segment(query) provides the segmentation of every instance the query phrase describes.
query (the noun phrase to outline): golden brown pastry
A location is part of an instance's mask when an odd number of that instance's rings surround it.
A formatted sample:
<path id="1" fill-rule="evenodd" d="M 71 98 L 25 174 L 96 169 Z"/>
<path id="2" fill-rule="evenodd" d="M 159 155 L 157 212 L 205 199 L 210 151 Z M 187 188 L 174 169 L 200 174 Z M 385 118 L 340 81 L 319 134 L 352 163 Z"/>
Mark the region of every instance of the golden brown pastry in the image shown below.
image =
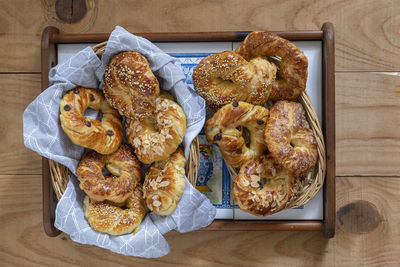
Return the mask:
<path id="1" fill-rule="evenodd" d="M 132 149 L 128 145 L 122 144 L 118 150 L 114 153 L 109 155 L 102 155 L 92 151 L 87 152 L 82 158 L 77 169 L 77 173 L 80 183 L 79 187 L 92 199 L 98 201 L 108 200 L 117 203 L 124 202 L 129 196 L 141 178 L 141 165 L 134 154 Z M 111 174 L 104 176 L 102 172 L 105 167 Z"/>
<path id="2" fill-rule="evenodd" d="M 262 156 L 244 163 L 235 179 L 232 194 L 240 209 L 246 212 L 259 216 L 266 216 L 277 212 L 285 208 L 293 199 L 298 191 L 301 190 L 303 180 L 288 172 L 285 168 L 278 164 L 276 162 L 271 156 Z"/>
<path id="3" fill-rule="evenodd" d="M 249 34 L 241 44 L 234 50 L 245 59 L 250 60 L 261 57 L 266 57 L 277 56 L 281 58 L 281 61 L 279 65 L 279 74 L 276 79 L 272 83 L 272 91 L 270 97 L 273 100 L 279 100 L 284 99 L 291 100 L 295 99 L 305 90 L 307 78 L 308 61 L 305 55 L 291 42 L 272 33 L 263 31 L 256 31 Z"/>
<path id="4" fill-rule="evenodd" d="M 66 93 L 63 97 L 60 103 L 60 120 L 62 128 L 69 138 L 73 143 L 84 147 L 96 150 L 99 154 L 109 154 L 115 152 L 122 142 L 123 133 L 121 119 L 117 111 L 112 108 L 105 99 L 102 93 L 97 90 L 78 87 Z M 84 112 L 87 108 L 91 108 L 95 110 L 100 110 L 102 114 L 102 118 L 101 121 L 85 117 Z"/>
<path id="5" fill-rule="evenodd" d="M 121 235 L 131 233 L 137 231 L 143 219 L 148 211 L 143 198 L 142 185 L 138 184 L 129 196 L 124 205 L 125 209 L 120 207 L 114 206 L 111 203 L 99 202 L 94 201 L 87 196 L 84 199 L 83 208 L 85 217 L 92 228 L 97 231 L 113 235 Z"/>
<path id="6" fill-rule="evenodd" d="M 317 145 L 315 137 L 305 117 L 305 113 L 301 104 L 297 102 L 283 100 L 276 102 L 270 111 L 270 115 L 265 132 L 265 141 L 272 156 L 276 159 L 278 163 L 282 165 L 289 171 L 298 176 L 307 174 L 316 163 L 318 155 L 317 152 Z"/>
<path id="7" fill-rule="evenodd" d="M 155 108 L 153 116 L 141 120 L 137 119 L 126 119 L 126 132 L 129 143 L 134 147 L 136 155 L 141 162 L 148 164 L 168 158 L 177 148 L 182 141 L 186 131 L 186 117 L 184 112 L 180 106 L 172 100 L 170 95 L 162 93 L 155 103 Z"/>
<path id="8" fill-rule="evenodd" d="M 243 102 L 234 102 L 234 103 L 226 105 L 217 111 L 212 118 L 207 121 L 205 127 L 206 138 L 209 143 L 217 144 L 226 163 L 238 169 L 244 162 L 264 154 L 267 150 L 265 143 L 263 134 L 268 118 L 268 109 L 263 107 Z M 249 140 L 247 145 L 244 135 L 248 135 Z"/>
<path id="9" fill-rule="evenodd" d="M 181 148 L 178 148 L 171 156 L 170 158 L 151 164 L 147 171 L 144 184 L 144 197 L 145 197 L 147 206 L 150 210 L 159 215 L 170 215 L 175 209 L 183 193 L 186 184 L 184 167 L 185 163 L 185 159 L 184 154 Z"/>
<path id="10" fill-rule="evenodd" d="M 231 51 L 210 55 L 202 59 L 193 72 L 193 85 L 199 95 L 204 98 L 208 106 L 213 107 L 219 107 L 236 101 L 243 101 L 254 104 L 263 104 L 268 100 L 271 90 L 271 85 L 276 75 L 276 66 L 265 59 L 260 57 L 247 61 L 235 52 Z"/>
<path id="11" fill-rule="evenodd" d="M 141 118 L 150 116 L 153 110 L 154 103 L 160 92 L 158 81 L 150 69 L 149 64 L 145 57 L 139 53 L 130 51 L 119 53 L 112 58 L 106 70 L 104 78 L 104 93 L 107 99 L 111 104 L 115 108 L 120 112 L 120 114 L 129 118 Z"/>

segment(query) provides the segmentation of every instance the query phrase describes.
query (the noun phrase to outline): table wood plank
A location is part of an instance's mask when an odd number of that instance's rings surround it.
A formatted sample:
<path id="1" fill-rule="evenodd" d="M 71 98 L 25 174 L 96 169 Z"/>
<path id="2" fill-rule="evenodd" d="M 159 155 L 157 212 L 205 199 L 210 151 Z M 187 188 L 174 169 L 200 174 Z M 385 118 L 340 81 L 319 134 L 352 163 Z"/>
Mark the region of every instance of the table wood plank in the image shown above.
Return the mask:
<path id="1" fill-rule="evenodd" d="M 3 239 L 0 243 L 0 256 L 4 264 L 12 266 L 20 265 L 39 266 L 57 266 L 80 265 L 103 266 L 110 265 L 117 266 L 130 265 L 173 266 L 177 265 L 194 266 L 249 266 L 265 266 L 265 264 L 289 266 L 335 266 L 357 266 L 366 265 L 371 266 L 394 265 L 398 264 L 400 227 L 400 202 L 398 195 L 400 188 L 400 178 L 374 177 L 337 177 L 337 208 L 339 212 L 337 233 L 334 239 L 326 239 L 321 232 L 277 232 L 263 231 L 259 232 L 219 231 L 195 232 L 183 234 L 172 232 L 167 234 L 166 237 L 171 247 L 171 253 L 164 257 L 151 260 L 122 256 L 97 247 L 77 244 L 64 234 L 54 238 L 46 237 L 42 228 L 40 175 L 0 175 L 0 235 Z M 352 214 L 358 210 L 359 201 L 376 208 L 377 214 L 364 209 L 371 216 Z M 375 223 L 374 229 L 368 228 L 372 219 Z M 359 233 L 366 229 L 366 233 Z"/>
<path id="2" fill-rule="evenodd" d="M 319 29 L 325 21 L 330 21 L 334 23 L 336 35 L 336 69 L 340 71 L 399 71 L 400 67 L 400 37 L 398 33 L 400 6 L 396 0 L 369 1 L 361 0 L 346 0 L 338 2 L 334 0 L 317 1 L 309 0 L 294 1 L 252 0 L 247 1 L 233 0 L 213 1 L 209 0 L 195 1 L 174 0 L 124 1 L 87 0 L 87 15 L 76 24 L 68 24 L 58 19 L 55 10 L 55 0 L 50 0 L 38 2 L 26 0 L 10 1 L 0 0 L 0 56 L 3 60 L 0 66 L 0 72 L 40 72 L 40 39 L 42 30 L 48 25 L 57 26 L 62 32 L 75 33 L 88 33 L 111 32 L 115 25 L 120 25 L 133 32 L 229 31 L 262 29 L 285 30 L 312 30 Z"/>
<path id="3" fill-rule="evenodd" d="M 0 141 L 0 174 L 41 174 L 41 159 L 38 154 L 30 150 L 26 149 L 23 143 L 22 118 L 23 111 L 27 107 L 29 103 L 33 101 L 40 92 L 40 74 L 0 74 L 0 89 L 1 93 L 0 104 L 0 129 L 1 136 Z"/>
<path id="4" fill-rule="evenodd" d="M 337 150 L 336 163 L 336 174 L 344 176 L 349 175 L 400 175 L 400 73 L 379 72 L 375 73 L 352 73 L 336 73 L 336 146 Z"/>

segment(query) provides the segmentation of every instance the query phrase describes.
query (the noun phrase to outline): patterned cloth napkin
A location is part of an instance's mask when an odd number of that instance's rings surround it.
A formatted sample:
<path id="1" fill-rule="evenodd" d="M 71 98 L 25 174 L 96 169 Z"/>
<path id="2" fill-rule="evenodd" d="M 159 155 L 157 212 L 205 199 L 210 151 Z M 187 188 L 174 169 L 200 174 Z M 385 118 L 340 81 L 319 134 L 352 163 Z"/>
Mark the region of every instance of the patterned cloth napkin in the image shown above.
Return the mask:
<path id="1" fill-rule="evenodd" d="M 146 57 L 154 74 L 159 78 L 161 89 L 168 91 L 175 96 L 176 100 L 182 107 L 187 117 L 187 131 L 184 138 L 185 156 L 188 157 L 190 144 L 200 131 L 205 121 L 205 102 L 185 82 L 185 77 L 178 61 L 165 53 L 146 39 L 131 34 L 122 28 L 117 26 L 109 38 L 106 49 L 100 60 L 89 46 L 51 69 L 49 75 L 51 86 L 41 93 L 25 110 L 23 116 L 23 132 L 25 146 L 35 151 L 40 155 L 58 162 L 68 167 L 72 173 L 65 192 L 59 201 L 56 210 L 55 227 L 70 235 L 71 239 L 79 243 L 96 245 L 124 255 L 144 257 L 160 257 L 169 253 L 170 248 L 163 234 L 171 230 L 175 230 L 182 233 L 195 230 L 209 225 L 214 219 L 216 212 L 215 208 L 205 196 L 198 191 L 186 180 L 186 186 L 181 199 L 175 211 L 169 216 L 159 216 L 150 212 L 145 218 L 136 234 L 128 234 L 120 236 L 113 236 L 94 231 L 88 224 L 84 217 L 82 205 L 85 193 L 79 189 L 79 183 L 75 175 L 77 166 L 81 157 L 84 152 L 84 148 L 73 144 L 60 127 L 59 118 L 59 104 L 64 93 L 73 88 L 79 86 L 91 88 L 103 88 L 102 80 L 106 66 L 111 58 L 119 52 L 130 50 L 139 52 Z M 89 116 L 94 117 L 99 116 L 98 112 L 93 112 Z"/>

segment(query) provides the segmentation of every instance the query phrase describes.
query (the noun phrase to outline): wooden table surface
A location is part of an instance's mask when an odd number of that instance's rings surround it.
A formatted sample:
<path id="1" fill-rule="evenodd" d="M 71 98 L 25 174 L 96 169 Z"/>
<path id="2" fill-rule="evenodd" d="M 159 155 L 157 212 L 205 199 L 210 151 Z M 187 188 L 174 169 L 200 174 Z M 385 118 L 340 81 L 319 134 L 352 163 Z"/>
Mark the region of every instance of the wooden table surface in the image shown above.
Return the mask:
<path id="1" fill-rule="evenodd" d="M 224 0 L 192 1 L 174 0 L 122 1 L 86 0 L 87 10 L 80 21 L 77 7 L 70 8 L 67 0 L 56 15 L 56 1 L 0 0 L 0 86 L 1 90 L 0 115 L 0 265 L 58 266 L 75 265 L 148 265 L 152 266 L 171 265 L 223 265 L 240 266 L 289 265 L 394 266 L 400 263 L 400 73 L 400 2 L 396 0 L 354 0 L 328 1 L 300 0 L 286 1 L 264 0 Z M 182 234 L 172 232 L 165 235 L 171 247 L 171 254 L 162 258 L 150 260 L 123 256 L 92 246 L 81 245 L 73 242 L 64 234 L 51 239 L 44 234 L 42 222 L 41 157 L 24 147 L 22 133 L 22 114 L 27 105 L 40 93 L 40 40 L 42 30 L 50 24 L 70 33 L 95 33 L 110 32 L 118 24 L 133 32 L 208 31 L 230 31 L 264 29 L 281 30 L 319 29 L 326 20 L 335 25 L 336 43 L 336 144 L 337 231 L 334 239 L 326 239 L 321 232 L 263 232 L 213 231 Z"/>

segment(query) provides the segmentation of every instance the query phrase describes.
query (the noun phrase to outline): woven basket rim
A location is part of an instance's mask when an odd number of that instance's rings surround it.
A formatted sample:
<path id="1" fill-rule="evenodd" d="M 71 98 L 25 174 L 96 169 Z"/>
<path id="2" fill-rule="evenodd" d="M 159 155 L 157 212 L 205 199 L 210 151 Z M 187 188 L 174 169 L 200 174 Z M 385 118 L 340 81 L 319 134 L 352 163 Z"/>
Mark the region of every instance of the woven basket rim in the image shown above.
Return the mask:
<path id="1" fill-rule="evenodd" d="M 314 108 L 309 96 L 305 90 L 297 100 L 301 103 L 306 113 L 306 117 L 315 136 L 317 141 L 318 159 L 316 164 L 309 174 L 304 187 L 302 191 L 295 200 L 290 203 L 286 208 L 287 209 L 298 207 L 304 205 L 316 195 L 323 185 L 326 171 L 326 159 L 324 135 Z M 51 177 L 54 190 L 58 199 L 60 199 L 66 188 L 70 173 L 66 167 L 49 159 Z M 191 144 L 189 158 L 186 167 L 186 175 L 193 186 L 197 185 L 196 184 L 200 160 L 199 140 L 197 136 Z M 96 55 L 100 57 L 104 52 L 106 47 L 107 41 L 105 41 L 92 46 L 92 48 Z M 235 169 L 227 164 L 228 170 L 230 173 L 232 181 L 237 174 Z"/>

